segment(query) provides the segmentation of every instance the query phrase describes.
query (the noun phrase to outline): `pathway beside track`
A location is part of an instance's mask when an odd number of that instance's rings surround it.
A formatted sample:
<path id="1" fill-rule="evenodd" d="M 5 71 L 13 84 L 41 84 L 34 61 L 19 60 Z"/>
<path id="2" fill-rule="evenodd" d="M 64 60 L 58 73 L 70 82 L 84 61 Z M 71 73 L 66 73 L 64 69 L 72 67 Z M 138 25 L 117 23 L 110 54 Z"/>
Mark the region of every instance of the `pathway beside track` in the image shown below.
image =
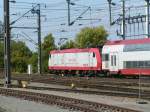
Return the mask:
<path id="1" fill-rule="evenodd" d="M 56 92 L 55 93 L 44 91 L 39 91 L 23 89 L 13 88 L 10 89 L 0 88 L 0 94 L 3 95 L 8 96 L 12 96 L 17 98 L 21 98 L 25 100 L 28 100 L 37 102 L 41 102 L 45 104 L 52 105 L 56 105 L 60 107 L 67 108 L 73 110 L 87 112 L 120 112 L 140 112 L 140 110 L 135 110 L 135 108 L 133 109 L 129 109 L 122 107 L 115 106 L 111 104 L 110 105 L 103 103 L 98 102 L 90 101 L 86 99 L 76 98 L 72 98 L 68 96 L 68 97 L 61 93 L 61 95 Z"/>
<path id="2" fill-rule="evenodd" d="M 27 89 L 17 88 L 13 88 L 13 90 L 18 90 L 30 92 L 34 92 L 44 94 L 54 95 L 70 98 L 83 100 L 87 101 L 100 103 L 110 105 L 126 108 L 132 109 L 144 112 L 149 112 L 150 108 L 150 102 L 148 101 L 147 100 L 148 104 L 144 104 L 142 105 L 141 103 L 141 105 L 137 103 L 138 99 L 134 98 L 118 97 L 113 96 L 97 95 L 90 94 L 76 93 L 70 91 L 70 92 L 57 91 L 51 90 L 52 91 L 46 90 L 39 90 Z M 50 86 L 50 85 L 46 84 L 47 85 L 43 84 L 44 85 L 39 84 L 39 85 L 47 87 Z M 56 87 L 56 88 L 60 88 L 59 85 L 56 85 Z M 52 85 L 51 86 L 55 87 L 54 85 Z M 38 86 L 37 82 L 36 85 Z M 66 87 L 62 86 L 63 87 L 65 88 Z"/>

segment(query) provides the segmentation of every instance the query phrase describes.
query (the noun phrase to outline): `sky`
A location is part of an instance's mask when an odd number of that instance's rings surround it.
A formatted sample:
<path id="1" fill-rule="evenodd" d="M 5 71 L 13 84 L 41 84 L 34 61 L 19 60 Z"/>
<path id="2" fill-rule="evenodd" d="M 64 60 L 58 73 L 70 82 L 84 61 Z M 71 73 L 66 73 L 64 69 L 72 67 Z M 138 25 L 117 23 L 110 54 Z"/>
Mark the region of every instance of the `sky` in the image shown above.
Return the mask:
<path id="1" fill-rule="evenodd" d="M 42 42 L 44 37 L 50 33 L 52 33 L 55 38 L 56 45 L 58 43 L 60 38 L 68 38 L 68 40 L 74 39 L 77 34 L 82 28 L 87 27 L 94 27 L 102 25 L 105 27 L 109 34 L 108 40 L 116 40 L 121 38 L 116 35 L 116 30 L 119 28 L 118 25 L 110 26 L 109 23 L 109 13 L 107 0 L 71 0 L 72 3 L 75 3 L 75 5 L 71 6 L 71 21 L 73 21 L 89 7 L 92 9 L 88 10 L 84 15 L 83 14 L 81 20 L 77 20 L 74 25 L 70 26 L 68 26 L 67 5 L 66 0 L 16 0 L 16 3 L 10 3 L 10 23 L 18 18 L 31 9 L 36 5 L 32 3 L 39 3 L 41 6 L 41 18 Z M 31 50 L 36 51 L 37 36 L 37 32 L 36 29 L 12 29 L 11 34 L 14 40 L 19 40 L 25 42 L 29 47 Z M 134 15 L 146 13 L 144 8 L 136 7 L 134 6 L 140 6 L 145 4 L 144 0 L 126 0 L 126 15 L 128 16 L 129 14 Z M 30 12 L 27 14 L 13 25 L 12 27 L 17 26 L 37 27 L 37 15 Z M 113 17 L 114 20 L 118 18 L 121 13 L 121 0 L 112 0 L 116 5 L 113 9 L 112 13 Z M 3 0 L 0 0 L 0 20 L 3 21 Z M 140 27 L 139 30 L 143 30 Z"/>

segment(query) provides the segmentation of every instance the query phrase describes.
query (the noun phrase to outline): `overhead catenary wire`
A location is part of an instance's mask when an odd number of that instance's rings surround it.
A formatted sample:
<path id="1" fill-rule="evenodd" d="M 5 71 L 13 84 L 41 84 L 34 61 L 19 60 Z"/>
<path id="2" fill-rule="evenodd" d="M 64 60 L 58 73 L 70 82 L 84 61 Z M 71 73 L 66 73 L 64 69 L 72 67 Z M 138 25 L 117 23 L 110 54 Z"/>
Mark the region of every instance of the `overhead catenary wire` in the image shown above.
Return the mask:
<path id="1" fill-rule="evenodd" d="M 55 9 L 65 9 L 62 11 L 60 10 L 56 10 L 57 11 L 58 11 L 59 15 L 59 16 L 66 13 L 66 7 L 64 7 L 65 5 L 62 7 L 58 7 L 60 6 L 59 1 L 57 2 L 50 3 L 52 2 L 46 3 L 46 9 L 44 3 L 41 3 L 42 5 L 41 11 L 47 16 L 45 17 L 43 17 L 42 22 L 43 25 L 42 26 L 45 30 L 47 26 L 48 29 L 50 29 L 50 27 L 56 28 L 54 27 L 60 27 L 58 26 L 62 27 L 61 24 L 63 24 L 66 22 L 66 18 L 65 14 L 64 17 L 60 18 L 57 16 L 56 16 L 53 18 L 50 17 L 51 13 L 55 12 L 55 10 Z M 92 8 L 92 17 L 93 15 L 92 19 L 95 16 L 97 19 L 96 11 L 96 9 L 99 14 L 99 18 L 102 18 L 101 22 L 99 22 L 99 26 L 101 24 L 103 25 L 107 25 L 109 23 L 101 23 L 104 21 L 103 18 L 105 18 L 105 14 L 108 12 L 108 8 L 106 7 L 107 3 L 108 2 L 104 2 L 96 4 L 93 1 L 93 4 L 90 4 Z M 28 9 L 24 9 L 22 8 L 26 8 L 27 5 L 29 7 L 27 8 L 32 8 L 32 5 L 28 4 L 20 3 L 15 3 L 17 4 L 12 4 L 12 6 L 10 7 L 17 9 L 15 10 L 19 11 L 19 9 L 27 10 Z M 76 2 L 76 4 L 80 4 L 78 6 L 73 7 L 72 11 L 76 11 L 79 12 L 76 10 L 83 10 L 81 9 L 85 7 L 79 6 L 81 4 L 82 5 L 83 3 L 79 3 L 83 1 L 83 0 L 76 1 L 76 0 L 74 1 L 72 0 L 72 2 Z M 117 18 L 118 15 L 120 11 L 118 10 L 121 10 L 120 3 L 118 3 L 116 7 L 113 7 L 113 11 L 115 11 L 114 14 L 116 15 L 113 15 Z M 91 18 L 90 17 L 88 13 L 83 20 L 86 20 L 87 19 L 87 23 L 90 22 L 90 20 L 91 19 L 89 19 L 89 22 L 88 20 L 87 18 Z M 36 23 L 33 23 L 32 22 L 32 19 L 29 23 L 29 24 L 32 23 L 33 25 L 36 25 Z M 142 5 L 138 7 L 141 8 L 144 6 L 144 5 L 142 6 Z M 79 26 L 77 25 L 74 27 L 78 28 Z M 133 8 L 130 9 L 134 9 L 134 5 Z M 55 22 L 57 23 L 55 26 Z M 62 2 L 65 3 L 65 2 L 66 1 Z M 126 6 L 129 7 L 131 6 Z M 34 17 L 33 20 L 35 19 Z M 80 21 L 82 20 L 81 18 Z M 94 26 L 96 25 L 95 23 Z M 139 9 L 141 10 L 143 9 Z M 13 18 L 15 18 L 14 16 Z M 28 19 L 30 19 L 29 17 Z M 24 21 L 23 19 L 22 21 Z"/>

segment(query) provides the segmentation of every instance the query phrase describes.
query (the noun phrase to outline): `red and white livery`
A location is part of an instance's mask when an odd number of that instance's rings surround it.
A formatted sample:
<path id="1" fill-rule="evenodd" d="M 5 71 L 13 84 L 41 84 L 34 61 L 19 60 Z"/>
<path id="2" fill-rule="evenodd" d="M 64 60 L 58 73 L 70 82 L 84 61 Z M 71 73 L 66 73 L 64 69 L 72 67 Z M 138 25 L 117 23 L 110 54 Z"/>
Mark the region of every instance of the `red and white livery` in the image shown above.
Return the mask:
<path id="1" fill-rule="evenodd" d="M 104 46 L 102 52 L 103 61 L 102 62 L 102 69 L 105 70 L 109 71 L 111 73 L 117 73 L 125 75 L 140 75 L 138 74 L 145 75 L 150 75 L 150 38 L 146 38 L 144 39 L 127 40 L 111 41 L 107 42 Z"/>
<path id="2" fill-rule="evenodd" d="M 73 49 L 59 50 L 55 50 L 50 52 L 49 63 L 49 69 L 52 70 L 80 70 L 84 71 L 89 70 L 95 71 L 93 70 L 101 70 L 102 67 L 101 56 L 98 48 L 88 48 L 86 49 Z"/>
<path id="3" fill-rule="evenodd" d="M 89 73 L 89 71 L 94 71 L 95 74 L 99 73 L 116 74 L 129 75 L 136 76 L 140 74 L 142 75 L 149 76 L 150 74 L 150 38 L 145 38 L 143 39 L 124 40 L 112 41 L 108 41 L 103 47 L 101 53 L 99 49 L 99 48 L 76 49 L 56 50 L 50 52 L 49 63 L 49 68 L 50 70 L 63 71 L 82 71 L 82 74 L 85 70 L 85 73 Z M 102 53 L 102 58 L 101 56 Z"/>

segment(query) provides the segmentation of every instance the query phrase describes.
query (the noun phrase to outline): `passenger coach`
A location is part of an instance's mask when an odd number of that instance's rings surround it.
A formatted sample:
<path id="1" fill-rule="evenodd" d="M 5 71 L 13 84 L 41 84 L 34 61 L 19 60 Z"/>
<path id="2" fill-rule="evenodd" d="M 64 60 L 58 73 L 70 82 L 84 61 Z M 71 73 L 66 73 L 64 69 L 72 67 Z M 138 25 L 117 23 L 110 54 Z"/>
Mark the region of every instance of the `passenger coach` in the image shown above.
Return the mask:
<path id="1" fill-rule="evenodd" d="M 102 68 L 103 70 L 108 72 L 109 73 L 117 74 L 130 75 L 140 75 L 138 74 L 145 75 L 150 75 L 150 40 L 149 38 L 145 38 L 145 39 L 125 40 L 115 41 L 110 41 L 105 44 L 102 51 Z"/>

